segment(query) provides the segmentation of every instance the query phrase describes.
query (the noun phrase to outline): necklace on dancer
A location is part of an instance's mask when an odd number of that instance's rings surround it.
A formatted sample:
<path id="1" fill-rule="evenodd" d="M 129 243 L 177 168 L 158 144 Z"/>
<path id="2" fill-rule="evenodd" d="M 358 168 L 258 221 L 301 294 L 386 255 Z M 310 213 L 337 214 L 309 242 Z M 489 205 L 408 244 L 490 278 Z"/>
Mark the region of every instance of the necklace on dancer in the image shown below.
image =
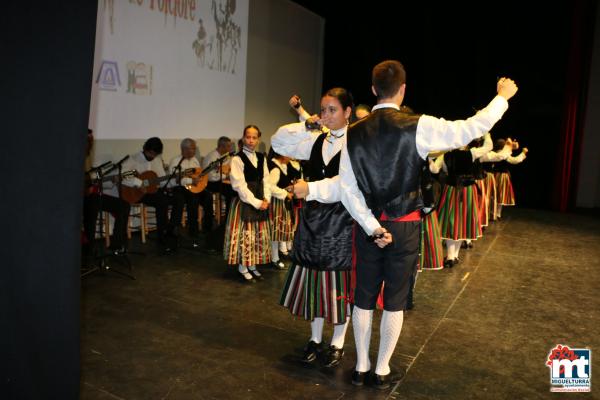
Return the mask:
<path id="1" fill-rule="evenodd" d="M 345 135 L 345 131 L 343 131 L 338 135 L 336 135 L 332 132 L 334 131 L 329 131 L 328 135 L 326 136 L 325 140 L 329 142 L 329 143 L 333 143 L 332 139 L 331 141 L 330 138 L 331 137 L 332 137 L 336 139 L 339 139 Z"/>

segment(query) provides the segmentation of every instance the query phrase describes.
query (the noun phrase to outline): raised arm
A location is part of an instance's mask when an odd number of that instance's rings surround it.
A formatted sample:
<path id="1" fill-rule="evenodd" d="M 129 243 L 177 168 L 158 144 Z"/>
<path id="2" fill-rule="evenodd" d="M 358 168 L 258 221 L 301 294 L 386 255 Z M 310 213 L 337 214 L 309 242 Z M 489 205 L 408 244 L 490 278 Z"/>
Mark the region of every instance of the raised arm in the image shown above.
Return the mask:
<path id="1" fill-rule="evenodd" d="M 479 159 L 486 154 L 490 152 L 493 148 L 493 142 L 492 142 L 490 133 L 489 132 L 484 135 L 484 142 L 482 146 L 480 147 L 475 147 L 470 149 L 472 156 L 473 161 Z"/>
<path id="2" fill-rule="evenodd" d="M 448 121 L 442 118 L 436 118 L 431 116 L 423 115 L 419 120 L 416 139 L 417 143 L 417 150 L 424 160 L 429 152 L 455 149 L 466 145 L 472 140 L 482 136 L 491 129 L 496 122 L 500 119 L 508 107 L 508 99 L 512 98 L 518 89 L 515 83 L 511 79 L 503 78 L 497 82 L 497 96 L 482 110 L 475 115 L 466 120 Z"/>
<path id="3" fill-rule="evenodd" d="M 300 97 L 298 95 L 294 95 L 290 98 L 289 102 L 290 106 L 296 111 L 299 116 L 300 121 L 303 122 L 310 118 L 310 114 L 303 108 Z"/>
<path id="4" fill-rule="evenodd" d="M 271 138 L 271 145 L 278 154 L 293 158 L 300 160 L 309 160 L 313 145 L 321 133 L 320 131 L 311 131 L 307 130 L 304 122 L 300 122 L 281 126 Z"/>
<path id="5" fill-rule="evenodd" d="M 505 160 L 511 164 L 518 164 L 524 161 L 526 157 L 528 150 L 527 148 L 523 148 L 522 152 L 517 156 L 513 157 L 514 156 L 510 156 Z"/>

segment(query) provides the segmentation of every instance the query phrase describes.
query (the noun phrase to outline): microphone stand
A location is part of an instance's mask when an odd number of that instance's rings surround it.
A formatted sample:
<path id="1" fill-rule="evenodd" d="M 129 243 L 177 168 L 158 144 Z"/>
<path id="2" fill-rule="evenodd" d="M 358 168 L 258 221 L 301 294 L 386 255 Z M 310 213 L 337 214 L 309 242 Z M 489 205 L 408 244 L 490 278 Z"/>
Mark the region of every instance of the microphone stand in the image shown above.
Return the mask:
<path id="1" fill-rule="evenodd" d="M 98 249 L 96 258 L 98 262 L 94 267 L 80 274 L 82 278 L 97 272 L 106 271 L 111 271 L 134 280 L 136 280 L 134 276 L 124 272 L 111 268 L 106 261 L 110 256 L 117 256 L 106 251 L 105 244 Z M 90 170 L 95 172 L 97 179 L 99 183 L 98 188 L 99 193 L 97 223 L 93 226 L 95 227 L 99 225 L 105 230 L 104 211 L 102 205 L 104 195 L 103 190 L 103 178 L 106 174 L 114 169 L 114 166 L 104 173 L 102 169 L 111 163 L 110 161 Z M 133 269 L 131 263 L 125 254 L 121 255 L 130 271 Z M 119 173 L 119 182 L 121 178 L 120 164 L 127 158 L 125 158 L 118 163 Z M 94 230 L 94 240 L 92 244 L 92 248 L 96 247 L 95 232 Z M 109 235 L 108 230 L 105 235 Z"/>
<path id="2" fill-rule="evenodd" d="M 169 183 L 174 177 L 178 170 L 181 174 L 181 165 L 184 159 L 183 154 L 182 156 L 176 167 L 173 170 L 169 176 L 167 180 L 161 189 L 164 191 L 167 189 Z"/>
<path id="3" fill-rule="evenodd" d="M 221 224 L 221 220 L 222 216 L 221 209 L 222 211 L 221 202 L 221 197 L 223 189 L 223 177 L 222 168 L 223 164 L 226 159 L 235 155 L 235 152 L 229 152 L 215 160 L 218 164 L 219 180 L 219 187 L 218 191 L 219 193 L 217 199 L 218 199 L 217 204 L 218 208 L 216 211 L 218 216 L 217 220 L 219 227 Z M 226 200 L 227 202 L 227 198 L 225 195 Z M 226 207 L 227 209 L 227 204 Z"/>

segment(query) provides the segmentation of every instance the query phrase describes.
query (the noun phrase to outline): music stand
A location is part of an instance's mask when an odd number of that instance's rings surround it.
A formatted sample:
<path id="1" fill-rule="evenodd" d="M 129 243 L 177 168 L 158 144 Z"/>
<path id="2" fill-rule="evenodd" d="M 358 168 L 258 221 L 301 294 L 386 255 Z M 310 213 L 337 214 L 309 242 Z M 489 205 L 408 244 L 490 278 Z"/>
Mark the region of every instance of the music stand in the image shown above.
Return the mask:
<path id="1" fill-rule="evenodd" d="M 92 244 L 91 242 L 92 252 L 96 261 L 95 265 L 90 269 L 83 272 L 82 271 L 81 278 L 96 273 L 111 271 L 122 276 L 135 280 L 135 278 L 132 274 L 132 264 L 126 254 L 122 253 L 117 254 L 106 252 L 104 241 L 101 247 L 97 247 L 97 241 L 95 238 L 96 233 L 94 228 L 94 238 Z M 98 214 L 94 227 L 98 226 L 99 223 L 104 228 L 104 212 L 102 208 L 103 196 L 103 179 L 105 174 L 100 166 L 92 169 L 96 173 L 96 177 L 99 182 L 98 189 L 99 187 Z M 107 258 L 114 257 L 124 260 L 130 272 L 128 273 L 122 271 L 111 267 L 107 264 Z M 120 183 L 121 177 L 121 161 L 118 166 L 119 170 L 118 178 Z M 111 167 L 107 172 L 113 171 L 114 167 Z M 120 184 L 119 186 L 119 193 L 120 191 Z"/>

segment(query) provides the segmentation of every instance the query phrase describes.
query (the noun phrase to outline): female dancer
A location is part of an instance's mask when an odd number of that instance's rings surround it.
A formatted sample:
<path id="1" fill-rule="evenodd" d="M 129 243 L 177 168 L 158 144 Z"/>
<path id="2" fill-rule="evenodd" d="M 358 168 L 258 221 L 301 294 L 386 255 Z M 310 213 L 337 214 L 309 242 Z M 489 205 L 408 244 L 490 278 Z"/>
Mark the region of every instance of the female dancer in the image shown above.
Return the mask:
<path id="1" fill-rule="evenodd" d="M 268 210 L 270 197 L 270 185 L 268 181 L 269 172 L 264 154 L 255 151 L 260 139 L 261 131 L 254 125 L 249 125 L 244 130 L 242 139 L 243 143 L 242 149 L 232 158 L 230 176 L 232 188 L 237 192 L 239 197 L 235 197 L 231 203 L 226 226 L 224 249 L 224 257 L 229 265 L 238 265 L 238 270 L 246 282 L 255 282 L 255 278 L 262 279 L 262 275 L 256 268 L 256 264 L 263 264 L 271 262 L 271 236 Z"/>
<path id="2" fill-rule="evenodd" d="M 287 248 L 286 243 L 292 240 L 294 234 L 292 197 L 294 196 L 285 189 L 292 184 L 292 178 L 290 177 L 289 158 L 278 154 L 271 149 L 268 156 L 269 180 L 271 185 L 272 199 L 270 207 L 271 235 L 272 239 L 272 263 L 274 268 L 279 269 L 285 269 L 285 264 L 280 260 L 279 253 L 282 243 Z"/>
<path id="3" fill-rule="evenodd" d="M 337 365 L 344 354 L 343 346 L 350 313 L 349 298 L 353 220 L 340 201 L 328 204 L 312 200 L 303 205 L 294 239 L 292 254 L 293 265 L 289 272 L 280 301 L 281 305 L 289 309 L 291 313 L 311 321 L 311 336 L 301 361 L 309 363 L 316 359 L 320 350 L 324 320 L 334 324 L 333 338 L 324 358 L 324 366 L 331 367 Z M 301 122 L 280 127 L 271 140 L 273 148 L 277 153 L 300 160 L 311 160 L 304 172 L 313 182 L 338 175 L 341 148 L 346 140 L 346 131 L 352 108 L 352 97 L 344 88 L 335 88 L 326 92 L 321 99 L 321 114 L 308 119 L 306 124 Z M 292 96 L 290 103 L 301 116 L 308 114 Z M 311 125 L 317 129 L 311 130 Z"/>

